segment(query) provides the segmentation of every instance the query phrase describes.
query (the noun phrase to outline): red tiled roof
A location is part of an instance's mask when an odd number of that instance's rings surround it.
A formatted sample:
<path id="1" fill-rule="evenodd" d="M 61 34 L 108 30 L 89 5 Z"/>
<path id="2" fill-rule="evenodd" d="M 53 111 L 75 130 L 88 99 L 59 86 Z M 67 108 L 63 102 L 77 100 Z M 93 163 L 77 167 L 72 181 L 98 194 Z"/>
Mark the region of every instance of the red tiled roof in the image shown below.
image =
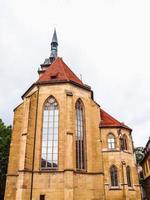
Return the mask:
<path id="1" fill-rule="evenodd" d="M 130 128 L 123 123 L 120 122 L 114 118 L 102 109 L 100 109 L 100 114 L 101 118 L 100 127 L 123 127 L 131 130 L 131 128 Z"/>
<path id="2" fill-rule="evenodd" d="M 54 80 L 59 81 L 72 81 L 78 84 L 83 85 L 82 81 L 77 77 L 63 61 L 61 57 L 60 59 L 59 56 L 47 69 L 40 77 L 37 82 L 41 82 L 56 81 Z"/>

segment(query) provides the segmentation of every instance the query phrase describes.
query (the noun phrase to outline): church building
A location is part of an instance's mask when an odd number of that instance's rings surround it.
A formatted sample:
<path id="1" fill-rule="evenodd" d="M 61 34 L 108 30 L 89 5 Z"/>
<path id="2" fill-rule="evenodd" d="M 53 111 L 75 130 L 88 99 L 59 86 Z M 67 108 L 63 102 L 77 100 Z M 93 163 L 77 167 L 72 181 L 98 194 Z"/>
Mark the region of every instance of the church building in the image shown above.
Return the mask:
<path id="1" fill-rule="evenodd" d="M 22 96 L 22 103 L 14 109 L 14 116 L 12 137 L 10 147 L 9 162 L 7 176 L 5 195 L 5 200 L 140 200 L 141 196 L 135 160 L 133 150 L 132 129 L 120 122 L 104 111 L 98 103 L 94 101 L 93 92 L 90 87 L 82 82 L 71 70 L 57 54 L 58 48 L 57 34 L 55 29 L 52 39 L 50 57 L 45 60 L 38 72 L 40 77 Z"/>

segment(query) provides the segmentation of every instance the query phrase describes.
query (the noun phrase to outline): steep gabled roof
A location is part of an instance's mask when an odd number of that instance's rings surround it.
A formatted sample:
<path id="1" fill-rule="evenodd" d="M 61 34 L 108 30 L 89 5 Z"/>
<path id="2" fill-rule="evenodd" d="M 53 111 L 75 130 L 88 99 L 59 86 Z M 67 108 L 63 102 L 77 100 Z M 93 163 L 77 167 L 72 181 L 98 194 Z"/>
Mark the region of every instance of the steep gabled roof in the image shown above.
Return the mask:
<path id="1" fill-rule="evenodd" d="M 133 130 L 127 126 L 123 123 L 120 122 L 114 118 L 109 114 L 102 109 L 100 109 L 100 116 L 101 118 L 100 127 L 122 127 L 126 128 L 130 130 Z"/>
<path id="2" fill-rule="evenodd" d="M 44 82 L 57 81 L 72 81 L 78 84 L 83 85 L 82 81 L 77 77 L 63 61 L 62 58 L 57 57 L 56 59 L 46 70 L 39 78 L 37 82 L 40 83 Z"/>

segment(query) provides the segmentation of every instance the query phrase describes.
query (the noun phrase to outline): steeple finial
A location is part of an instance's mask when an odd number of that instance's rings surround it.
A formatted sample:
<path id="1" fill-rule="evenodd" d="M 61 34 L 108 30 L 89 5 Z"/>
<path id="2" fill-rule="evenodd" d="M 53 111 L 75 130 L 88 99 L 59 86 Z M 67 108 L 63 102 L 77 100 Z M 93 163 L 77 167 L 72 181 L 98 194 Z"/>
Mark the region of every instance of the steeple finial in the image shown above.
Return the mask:
<path id="1" fill-rule="evenodd" d="M 51 48 L 50 61 L 51 63 L 56 59 L 57 55 L 57 50 L 58 44 L 56 30 L 55 28 L 54 31 L 51 44 Z"/>

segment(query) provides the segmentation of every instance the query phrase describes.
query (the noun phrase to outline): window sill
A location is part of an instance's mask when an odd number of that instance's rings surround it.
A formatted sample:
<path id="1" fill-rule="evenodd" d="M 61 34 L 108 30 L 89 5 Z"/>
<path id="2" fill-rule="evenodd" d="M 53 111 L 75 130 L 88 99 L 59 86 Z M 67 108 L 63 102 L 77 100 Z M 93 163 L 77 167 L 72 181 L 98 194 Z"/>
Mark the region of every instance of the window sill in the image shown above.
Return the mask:
<path id="1" fill-rule="evenodd" d="M 78 173 L 87 173 L 87 170 L 85 169 L 76 169 L 75 171 Z"/>
<path id="2" fill-rule="evenodd" d="M 102 150 L 102 152 L 120 152 L 120 150 L 116 149 L 105 149 L 107 150 Z"/>
<path id="3" fill-rule="evenodd" d="M 132 187 L 128 187 L 128 190 L 130 191 L 134 191 L 136 190 Z"/>
<path id="4" fill-rule="evenodd" d="M 46 172 L 49 171 L 58 171 L 58 168 L 41 168 L 39 171 L 45 172 L 44 171 Z"/>
<path id="5" fill-rule="evenodd" d="M 120 190 L 122 189 L 118 186 L 112 186 L 108 189 L 111 190 Z"/>

